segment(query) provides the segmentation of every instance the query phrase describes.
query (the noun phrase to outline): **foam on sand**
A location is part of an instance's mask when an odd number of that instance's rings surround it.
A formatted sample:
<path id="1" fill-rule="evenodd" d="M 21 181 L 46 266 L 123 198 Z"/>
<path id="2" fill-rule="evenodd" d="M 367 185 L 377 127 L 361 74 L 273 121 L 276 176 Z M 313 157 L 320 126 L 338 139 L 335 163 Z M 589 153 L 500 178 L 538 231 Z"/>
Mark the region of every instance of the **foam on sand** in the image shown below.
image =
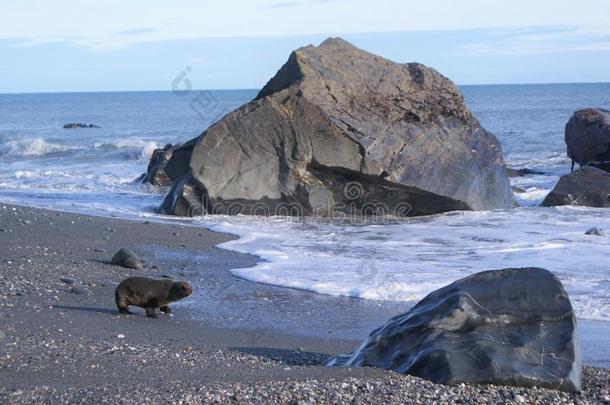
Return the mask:
<path id="1" fill-rule="evenodd" d="M 555 273 L 566 286 L 578 316 L 584 319 L 610 321 L 610 281 L 607 270 L 607 258 L 610 254 L 610 237 L 587 236 L 583 233 L 591 226 L 610 229 L 610 218 L 604 210 L 564 207 L 560 208 L 525 208 L 509 211 L 464 212 L 396 222 L 386 225 L 375 224 L 345 225 L 313 220 L 296 221 L 289 218 L 209 217 L 202 222 L 214 230 L 239 235 L 239 239 L 223 243 L 221 247 L 239 252 L 257 255 L 264 260 L 254 267 L 232 270 L 234 275 L 253 281 L 327 294 L 377 300 L 408 301 L 413 302 L 421 299 L 430 292 L 467 275 L 484 270 L 514 267 L 543 267 Z"/>

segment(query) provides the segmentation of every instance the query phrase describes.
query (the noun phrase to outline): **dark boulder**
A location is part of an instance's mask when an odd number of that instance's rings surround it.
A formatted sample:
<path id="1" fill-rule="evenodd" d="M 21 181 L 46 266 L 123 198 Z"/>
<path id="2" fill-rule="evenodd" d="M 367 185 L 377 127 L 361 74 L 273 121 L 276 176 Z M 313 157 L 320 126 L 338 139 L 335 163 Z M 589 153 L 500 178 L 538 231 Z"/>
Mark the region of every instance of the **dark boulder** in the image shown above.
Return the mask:
<path id="1" fill-rule="evenodd" d="M 585 232 L 585 235 L 600 236 L 606 236 L 606 234 L 603 230 L 596 227 L 592 227 Z"/>
<path id="2" fill-rule="evenodd" d="M 500 146 L 496 138 L 482 127 L 465 105 L 462 95 L 454 84 L 434 70 L 419 64 L 398 64 L 360 50 L 340 39 L 328 39 L 318 47 L 308 46 L 293 52 L 288 61 L 259 93 L 256 99 L 227 115 L 189 143 L 191 149 L 171 159 L 169 164 L 187 172 L 178 183 L 206 192 L 197 201 L 205 201 L 204 212 L 236 212 L 256 214 L 260 209 L 274 213 L 285 211 L 329 215 L 367 211 L 358 206 L 375 204 L 380 212 L 391 213 L 406 204 L 412 205 L 407 215 L 466 209 L 510 208 L 514 206 L 514 200 L 506 174 Z M 189 200 L 177 197 L 185 194 L 177 184 L 163 206 L 165 213 L 194 212 L 200 210 L 177 209 L 168 202 Z M 349 183 L 359 188 L 357 202 L 341 194 Z M 415 200 L 428 206 L 413 206 Z"/>
<path id="3" fill-rule="evenodd" d="M 567 152 L 572 161 L 578 163 L 582 166 L 586 165 L 592 162 L 606 162 L 610 161 L 610 111 L 590 108 L 575 112 L 566 125 L 565 130 L 565 141 L 567 145 Z"/>
<path id="4" fill-rule="evenodd" d="M 141 181 L 144 183 L 149 183 L 156 186 L 164 186 L 171 185 L 175 178 L 170 177 L 171 170 L 169 174 L 166 170 L 168 164 L 174 152 L 182 146 L 180 145 L 166 144 L 163 148 L 155 149 L 152 154 L 146 172 Z"/>
<path id="5" fill-rule="evenodd" d="M 174 149 L 170 158 L 165 165 L 164 171 L 169 179 L 173 182 L 190 173 L 190 162 L 193 149 L 198 139 L 197 137 L 191 140 Z"/>
<path id="6" fill-rule="evenodd" d="M 142 269 L 142 264 L 139 258 L 134 252 L 127 248 L 120 248 L 111 259 L 111 264 L 121 266 L 127 268 L 138 269 Z"/>
<path id="7" fill-rule="evenodd" d="M 557 184 L 541 204 L 547 207 L 569 205 L 597 207 L 610 207 L 610 173 L 604 171 L 593 167 L 585 166 L 570 174 L 562 176 Z"/>
<path id="8" fill-rule="evenodd" d="M 576 322 L 569 298 L 560 281 L 546 269 L 524 268 L 481 272 L 457 281 L 428 295 L 407 313 L 397 316 L 371 334 L 354 353 L 330 358 L 326 365 L 337 366 L 374 366 L 420 377 L 438 383 L 453 385 L 463 383 L 534 386 L 578 392 L 581 386 L 581 362 L 576 333 Z"/>
<path id="9" fill-rule="evenodd" d="M 66 124 L 62 127 L 65 129 L 88 128 L 101 128 L 98 126 L 93 124 L 87 123 L 68 123 L 70 124 Z"/>

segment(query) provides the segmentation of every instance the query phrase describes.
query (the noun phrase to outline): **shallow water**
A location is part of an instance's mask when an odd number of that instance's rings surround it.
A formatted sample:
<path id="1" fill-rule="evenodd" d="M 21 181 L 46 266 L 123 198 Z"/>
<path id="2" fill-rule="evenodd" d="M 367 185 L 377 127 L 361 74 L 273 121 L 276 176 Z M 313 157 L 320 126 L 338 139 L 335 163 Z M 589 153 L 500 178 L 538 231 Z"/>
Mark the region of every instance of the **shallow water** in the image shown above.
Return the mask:
<path id="1" fill-rule="evenodd" d="M 477 86 L 463 88 L 466 101 L 484 126 L 500 138 L 508 166 L 538 169 L 546 174 L 513 179 L 512 183 L 526 191 L 515 196 L 524 207 L 515 210 L 454 213 L 425 218 L 354 224 L 308 219 L 299 222 L 291 218 L 205 217 L 194 221 L 211 229 L 238 234 L 241 239 L 223 244 L 224 248 L 257 255 L 266 259 L 254 268 L 233 270 L 236 275 L 255 281 L 324 293 L 373 299 L 413 301 L 454 280 L 477 271 L 510 267 L 539 266 L 553 271 L 566 284 L 579 318 L 610 321 L 610 269 L 605 260 L 610 252 L 610 237 L 584 236 L 585 230 L 593 226 L 610 230 L 610 217 L 607 210 L 569 207 L 561 208 L 536 208 L 561 175 L 569 172 L 570 161 L 565 155 L 563 128 L 573 111 L 588 106 L 610 107 L 610 84 L 568 84 L 563 85 Z M 182 142 L 196 136 L 216 118 L 252 98 L 256 91 L 174 93 L 170 92 L 21 95 L 0 95 L 0 201 L 97 214 L 157 217 L 153 210 L 160 203 L 164 191 L 132 182 L 144 170 L 153 149 L 167 142 Z M 100 129 L 61 129 L 68 121 L 100 124 Z"/>

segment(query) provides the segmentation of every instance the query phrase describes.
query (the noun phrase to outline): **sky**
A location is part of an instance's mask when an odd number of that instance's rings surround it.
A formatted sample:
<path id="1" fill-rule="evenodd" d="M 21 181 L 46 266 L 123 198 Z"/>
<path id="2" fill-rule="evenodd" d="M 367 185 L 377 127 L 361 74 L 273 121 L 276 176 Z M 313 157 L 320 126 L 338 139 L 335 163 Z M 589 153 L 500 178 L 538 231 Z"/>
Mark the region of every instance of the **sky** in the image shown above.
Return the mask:
<path id="1" fill-rule="evenodd" d="M 610 13 L 607 9 L 607 0 L 496 0 L 374 0 L 235 0 L 231 1 L 185 0 L 0 0 L 0 93 L 84 91 L 171 90 L 179 78 L 187 77 L 194 89 L 260 88 L 283 64 L 292 50 L 304 45 L 317 44 L 329 36 L 340 36 L 364 49 L 398 62 L 419 62 L 435 68 L 458 84 L 554 83 L 559 82 L 610 82 Z"/>

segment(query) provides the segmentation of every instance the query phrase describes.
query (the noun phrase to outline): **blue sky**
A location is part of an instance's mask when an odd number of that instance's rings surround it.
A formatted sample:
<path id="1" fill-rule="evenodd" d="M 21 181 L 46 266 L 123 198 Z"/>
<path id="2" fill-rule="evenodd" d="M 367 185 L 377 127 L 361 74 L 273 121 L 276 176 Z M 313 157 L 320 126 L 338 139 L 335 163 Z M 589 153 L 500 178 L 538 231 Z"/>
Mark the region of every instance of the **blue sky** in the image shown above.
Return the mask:
<path id="1" fill-rule="evenodd" d="M 188 77 L 195 88 L 219 89 L 230 88 L 259 88 L 275 73 L 293 49 L 311 43 L 316 44 L 329 36 L 341 36 L 362 48 L 399 62 L 417 61 L 432 66 L 459 84 L 578 82 L 610 81 L 610 13 L 605 0 L 553 1 L 428 0 L 424 2 L 407 0 L 237 0 L 224 2 L 200 0 L 79 0 L 0 0 L 0 92 L 101 91 L 124 90 L 170 90 L 173 80 L 189 66 Z"/>

